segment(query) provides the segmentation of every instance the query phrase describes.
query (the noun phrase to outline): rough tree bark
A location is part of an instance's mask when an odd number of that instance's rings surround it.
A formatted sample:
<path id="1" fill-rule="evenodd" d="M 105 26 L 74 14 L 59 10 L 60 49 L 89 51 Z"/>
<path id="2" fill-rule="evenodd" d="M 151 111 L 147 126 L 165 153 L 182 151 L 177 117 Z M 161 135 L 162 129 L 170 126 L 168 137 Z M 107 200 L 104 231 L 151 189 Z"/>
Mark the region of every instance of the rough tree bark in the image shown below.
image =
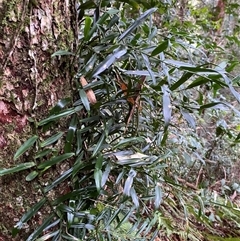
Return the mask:
<path id="1" fill-rule="evenodd" d="M 8 168 L 15 164 L 13 160 L 14 153 L 20 145 L 24 141 L 32 134 L 32 128 L 28 118 L 39 119 L 46 115 L 47 111 L 58 99 L 67 94 L 69 83 L 71 76 L 71 68 L 68 61 L 65 57 L 59 58 L 51 58 L 52 53 L 60 49 L 74 51 L 75 45 L 75 5 L 74 0 L 59 0 L 55 1 L 45 0 L 0 0 L 0 109 L 0 168 Z M 41 223 L 41 215 L 37 216 L 24 230 L 21 235 L 14 239 L 10 235 L 12 227 L 25 211 L 27 207 L 31 206 L 38 198 L 38 189 L 25 181 L 26 172 L 14 176 L 0 177 L 0 241 L 3 240 L 25 240 L 26 234 L 36 224 Z M 29 161 L 30 153 L 29 157 L 25 156 L 17 162 Z"/>

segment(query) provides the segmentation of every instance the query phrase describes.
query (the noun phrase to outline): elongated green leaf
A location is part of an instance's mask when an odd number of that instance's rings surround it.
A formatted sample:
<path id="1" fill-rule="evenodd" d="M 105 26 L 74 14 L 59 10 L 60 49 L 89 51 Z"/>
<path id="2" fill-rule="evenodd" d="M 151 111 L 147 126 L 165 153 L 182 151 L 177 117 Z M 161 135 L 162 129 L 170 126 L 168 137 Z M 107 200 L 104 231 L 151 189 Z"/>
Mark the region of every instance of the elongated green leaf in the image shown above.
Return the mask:
<path id="1" fill-rule="evenodd" d="M 82 89 L 80 89 L 79 92 L 80 97 L 82 102 L 84 106 L 87 111 L 90 111 L 90 104 L 88 100 L 88 98 L 86 92 Z"/>
<path id="2" fill-rule="evenodd" d="M 97 7 L 96 6 L 95 2 L 92 0 L 88 0 L 90 1 L 87 1 L 83 3 L 81 3 L 78 9 L 82 9 L 86 10 L 89 9 Z"/>
<path id="3" fill-rule="evenodd" d="M 153 82 L 153 85 L 156 85 L 156 81 L 154 73 L 151 68 L 151 65 L 149 60 L 147 56 L 148 55 L 142 54 L 142 56 L 148 71 Z"/>
<path id="4" fill-rule="evenodd" d="M 200 73 L 208 75 L 212 74 L 213 75 L 221 75 L 227 72 L 225 71 L 219 71 L 212 69 L 208 68 L 198 67 L 191 65 L 185 63 L 185 65 L 180 66 L 182 70 L 186 70 L 190 72 L 196 73 Z"/>
<path id="5" fill-rule="evenodd" d="M 32 171 L 31 173 L 27 175 L 26 180 L 27 181 L 31 181 L 38 176 L 39 173 L 36 171 Z"/>
<path id="6" fill-rule="evenodd" d="M 107 26 L 107 29 L 109 29 L 119 21 L 119 16 L 118 15 L 114 15 L 110 21 Z"/>
<path id="7" fill-rule="evenodd" d="M 82 149 L 83 143 L 83 141 L 81 135 L 81 131 L 79 130 L 77 130 L 77 135 L 76 133 L 77 139 L 77 144 L 76 155 L 78 155 Z"/>
<path id="8" fill-rule="evenodd" d="M 94 67 L 95 63 L 97 60 L 97 55 L 95 54 L 93 54 L 86 64 L 80 72 L 87 72 L 92 71 L 93 67 Z M 94 88 L 94 85 L 100 83 L 98 84 L 103 84 L 98 82 L 99 81 L 95 81 L 91 83 L 90 83 L 87 85 L 83 87 L 86 91 L 86 87 L 89 87 L 90 90 L 93 86 Z M 96 83 L 97 82 L 99 83 Z"/>
<path id="9" fill-rule="evenodd" d="M 221 102 L 213 102 L 203 105 L 200 106 L 200 110 L 202 110 L 213 107 L 219 105 L 224 104 Z"/>
<path id="10" fill-rule="evenodd" d="M 65 153 L 65 154 L 55 157 L 52 158 L 48 161 L 46 161 L 38 165 L 38 169 L 41 169 L 50 167 L 58 163 L 71 157 L 74 156 L 74 153 Z"/>
<path id="11" fill-rule="evenodd" d="M 191 88 L 205 84 L 210 81 L 209 80 L 209 79 L 202 76 L 201 76 L 196 79 L 190 84 L 185 88 L 187 89 L 191 89 Z M 172 90 L 172 87 L 171 88 Z"/>
<path id="12" fill-rule="evenodd" d="M 103 160 L 103 156 L 100 154 L 97 159 L 96 162 L 95 167 L 99 169 L 102 169 Z"/>
<path id="13" fill-rule="evenodd" d="M 171 92 L 172 91 L 176 89 L 186 82 L 191 76 L 192 78 L 193 73 L 187 72 L 188 73 L 184 73 L 180 79 L 173 84 L 170 88 Z"/>
<path id="14" fill-rule="evenodd" d="M 165 125 L 165 128 L 168 127 L 169 124 L 171 119 L 171 114 L 172 110 L 170 98 L 170 93 L 168 92 L 170 92 L 167 86 L 165 84 L 163 87 L 162 85 L 163 97 L 163 113 Z"/>
<path id="15" fill-rule="evenodd" d="M 91 26 L 93 21 L 92 18 L 91 18 L 87 16 L 85 19 L 84 30 L 84 36 L 85 40 L 89 40 L 87 39 Z"/>
<path id="16" fill-rule="evenodd" d="M 195 119 L 190 115 L 187 111 L 181 110 L 181 112 L 184 118 L 188 123 L 191 128 L 195 129 L 196 127 Z"/>
<path id="17" fill-rule="evenodd" d="M 30 138 L 25 142 L 22 145 L 17 151 L 14 156 L 14 160 L 18 159 L 21 155 L 25 153 L 30 147 L 32 147 L 38 138 L 38 136 L 34 135 L 36 136 L 34 136 Z"/>
<path id="18" fill-rule="evenodd" d="M 182 67 L 183 70 L 183 67 L 190 67 L 190 69 L 187 68 L 187 70 L 190 70 L 194 72 L 195 74 L 197 71 L 197 67 L 194 66 L 194 65 L 184 62 L 170 59 L 166 59 L 165 58 L 164 63 L 169 64 L 175 66 L 179 68 Z"/>
<path id="19" fill-rule="evenodd" d="M 121 224 L 123 224 L 128 221 L 129 221 L 129 219 L 132 215 L 135 209 L 135 207 L 132 207 L 126 214 L 122 219 L 120 222 L 119 221 L 116 227 L 116 229 L 117 229 L 123 225 Z"/>
<path id="20" fill-rule="evenodd" d="M 48 226 L 53 225 L 51 224 L 49 225 L 49 224 L 51 221 L 55 216 L 54 212 L 53 214 L 52 212 L 43 222 L 26 240 L 27 241 L 31 241 L 35 240 L 38 236 L 42 234 L 43 230 L 48 230 Z M 59 221 L 59 219 L 57 220 L 58 222 L 53 222 L 57 224 Z"/>
<path id="21" fill-rule="evenodd" d="M 0 176 L 4 176 L 5 175 L 10 174 L 24 170 L 28 169 L 36 165 L 34 162 L 26 162 L 28 163 L 23 163 L 19 164 L 14 167 L 6 169 L 0 169 Z"/>
<path id="22" fill-rule="evenodd" d="M 168 137 L 168 132 L 169 131 L 165 130 L 161 140 L 161 144 L 163 147 L 166 143 L 166 141 Z"/>
<path id="23" fill-rule="evenodd" d="M 101 7 L 97 6 L 94 11 L 94 24 L 99 20 L 100 14 L 100 8 Z"/>
<path id="24" fill-rule="evenodd" d="M 69 227 L 73 224 L 74 220 L 74 209 L 76 206 L 76 201 L 74 200 L 70 200 L 69 202 L 69 206 L 70 208 L 68 209 L 72 208 L 72 210 L 68 211 L 70 210 L 66 210 L 67 212 L 67 226 Z"/>
<path id="25" fill-rule="evenodd" d="M 105 133 L 102 133 L 102 134 L 98 142 L 94 148 L 94 150 L 92 154 L 92 157 L 96 156 L 96 155 L 101 149 L 102 145 L 105 140 L 106 136 Z"/>
<path id="26" fill-rule="evenodd" d="M 73 177 L 75 177 L 79 172 L 79 171 L 85 167 L 85 163 L 82 161 L 83 157 L 83 152 L 81 152 L 78 157 L 77 157 L 73 166 L 72 178 Z"/>
<path id="27" fill-rule="evenodd" d="M 46 149 L 41 151 L 36 154 L 34 158 L 36 159 L 39 158 L 43 157 L 54 151 L 56 151 L 56 150 L 52 148 L 53 149 Z"/>
<path id="28" fill-rule="evenodd" d="M 101 188 L 102 178 L 102 170 L 98 169 L 100 168 L 95 168 L 94 174 L 94 178 L 96 186 L 98 192 L 100 192 Z"/>
<path id="29" fill-rule="evenodd" d="M 112 222 L 117 219 L 122 210 L 120 209 L 122 208 L 118 208 L 111 216 L 111 217 L 108 221 L 105 228 L 106 228 L 110 225 L 111 225 Z"/>
<path id="30" fill-rule="evenodd" d="M 136 175 L 137 174 L 135 170 L 131 169 L 129 172 L 128 177 L 125 182 L 123 193 L 124 194 L 127 196 L 130 196 L 130 192 L 133 182 L 134 178 Z"/>
<path id="31" fill-rule="evenodd" d="M 124 71 L 124 74 L 129 75 L 146 76 L 150 76 L 150 75 L 149 71 L 143 70 L 127 70 L 129 71 Z M 151 73 L 154 74 L 154 77 L 158 77 L 159 75 L 158 73 L 154 72 Z"/>
<path id="32" fill-rule="evenodd" d="M 158 209 L 162 201 L 163 196 L 162 191 L 162 190 L 159 184 L 157 182 L 157 185 L 155 187 L 155 199 L 154 203 L 155 209 Z"/>
<path id="33" fill-rule="evenodd" d="M 102 62 L 96 67 L 92 73 L 92 76 L 95 77 L 110 67 L 113 63 L 119 59 L 124 55 L 127 53 L 127 49 L 123 46 L 120 46 Z"/>
<path id="34" fill-rule="evenodd" d="M 105 187 L 104 186 L 106 183 L 108 179 L 111 169 L 111 165 L 109 164 L 108 164 L 105 169 L 105 170 L 102 175 L 101 187 Z"/>
<path id="35" fill-rule="evenodd" d="M 18 223 L 17 221 L 17 223 L 14 227 L 12 231 L 12 235 L 15 236 L 27 221 L 29 221 L 38 211 L 45 203 L 46 202 L 46 198 L 45 197 L 43 198 L 37 203 L 26 212 L 22 217 Z"/>
<path id="36" fill-rule="evenodd" d="M 92 37 L 94 33 L 95 33 L 98 28 L 98 26 L 103 24 L 107 19 L 109 17 L 109 13 L 107 12 L 105 12 L 92 27 L 89 31 L 85 38 L 85 41 L 89 41 Z"/>
<path id="37" fill-rule="evenodd" d="M 51 115 L 51 116 L 43 120 L 38 123 L 38 126 L 42 126 L 50 122 L 55 121 L 59 119 L 73 114 L 81 110 L 82 108 L 82 106 L 76 106 L 78 107 L 68 109 L 66 110 L 61 111 L 60 113 L 55 115 Z"/>
<path id="38" fill-rule="evenodd" d="M 133 202 L 136 208 L 139 208 L 139 199 L 135 190 L 134 187 L 131 187 L 130 194 Z"/>
<path id="39" fill-rule="evenodd" d="M 44 241 L 51 240 L 49 239 L 54 240 L 52 239 L 50 238 L 52 238 L 60 233 L 60 230 L 58 230 L 56 231 L 50 232 L 44 235 L 40 238 L 39 238 L 35 241 Z"/>
<path id="40" fill-rule="evenodd" d="M 71 100 L 70 98 L 65 98 L 60 100 L 59 100 L 57 104 L 50 110 L 50 115 L 54 115 L 57 114 L 72 101 Z"/>
<path id="41" fill-rule="evenodd" d="M 70 169 L 66 171 L 58 178 L 49 185 L 48 186 L 44 188 L 44 193 L 47 193 L 48 192 L 61 183 L 72 175 L 73 169 L 74 168 L 70 168 Z"/>
<path id="42" fill-rule="evenodd" d="M 221 75 L 225 81 L 226 84 L 228 85 L 229 89 L 234 97 L 235 97 L 238 102 L 240 103 L 240 95 L 234 88 L 232 84 L 232 81 L 228 78 L 226 74 L 222 73 L 221 74 Z"/>
<path id="43" fill-rule="evenodd" d="M 148 10 L 141 15 L 127 30 L 121 34 L 121 35 L 118 39 L 119 43 L 121 41 L 134 31 L 137 27 L 141 25 L 143 21 L 145 21 L 146 18 L 151 14 L 157 10 L 157 8 L 152 8 Z"/>
<path id="44" fill-rule="evenodd" d="M 64 132 L 60 132 L 50 137 L 46 140 L 41 143 L 40 144 L 40 145 L 42 148 L 46 146 L 50 145 L 56 142 L 62 137 L 63 133 Z"/>
<path id="45" fill-rule="evenodd" d="M 126 3 L 130 5 L 136 10 L 138 10 L 140 6 L 139 5 L 140 2 L 135 0 L 120 0 L 122 1 L 118 1 L 121 2 Z"/>
<path id="46" fill-rule="evenodd" d="M 151 56 L 153 56 L 157 55 L 162 52 L 166 50 L 168 47 L 168 43 L 169 45 L 168 40 L 167 40 L 163 42 L 155 48 L 152 52 Z"/>
<path id="47" fill-rule="evenodd" d="M 114 145 L 114 149 L 116 148 L 123 147 L 134 144 L 135 143 L 140 143 L 145 141 L 146 140 L 142 137 L 133 137 L 131 138 L 127 138 L 120 140 L 120 141 L 115 147 Z"/>
<path id="48" fill-rule="evenodd" d="M 64 152 L 67 153 L 71 152 L 72 144 L 74 137 L 74 135 L 76 131 L 78 122 L 78 118 L 77 115 L 74 115 L 70 123 L 70 124 L 67 135 L 66 140 L 66 142 L 64 148 Z"/>
<path id="49" fill-rule="evenodd" d="M 51 57 L 59 56 L 68 55 L 75 55 L 73 53 L 65 50 L 60 50 L 51 55 Z"/>

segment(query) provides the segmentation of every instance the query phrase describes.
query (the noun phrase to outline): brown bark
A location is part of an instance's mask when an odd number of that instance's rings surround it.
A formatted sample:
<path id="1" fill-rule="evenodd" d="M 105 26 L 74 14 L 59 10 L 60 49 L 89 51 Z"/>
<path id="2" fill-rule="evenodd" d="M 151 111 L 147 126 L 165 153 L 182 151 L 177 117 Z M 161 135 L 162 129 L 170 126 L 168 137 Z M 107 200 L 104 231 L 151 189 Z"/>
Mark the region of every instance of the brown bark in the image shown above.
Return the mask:
<path id="1" fill-rule="evenodd" d="M 74 1 L 64 0 L 51 1 L 49 0 L 1 0 L 0 3 L 0 107 L 0 168 L 8 168 L 14 165 L 13 158 L 14 153 L 19 146 L 33 133 L 28 118 L 39 119 L 46 115 L 48 110 L 57 100 L 66 95 L 70 86 L 70 80 L 72 76 L 70 65 L 70 59 L 66 57 L 56 58 L 51 58 L 52 53 L 60 49 L 74 51 L 74 36 L 76 36 L 74 19 L 75 13 Z M 4 240 L 13 240 L 10 233 L 12 227 L 25 211 L 25 207 L 31 206 L 38 197 L 38 193 L 32 186 L 25 182 L 26 173 L 19 174 L 14 177 L 4 177 L 0 178 L 1 193 L 0 200 L 0 241 L 4 236 Z M 41 217 L 32 222 L 29 228 L 24 229 L 27 233 L 32 225 L 41 223 Z M 15 240 L 25 240 L 23 231 L 23 235 Z M 29 161 L 24 156 L 19 162 Z M 20 205 L 18 200 L 22 200 Z"/>

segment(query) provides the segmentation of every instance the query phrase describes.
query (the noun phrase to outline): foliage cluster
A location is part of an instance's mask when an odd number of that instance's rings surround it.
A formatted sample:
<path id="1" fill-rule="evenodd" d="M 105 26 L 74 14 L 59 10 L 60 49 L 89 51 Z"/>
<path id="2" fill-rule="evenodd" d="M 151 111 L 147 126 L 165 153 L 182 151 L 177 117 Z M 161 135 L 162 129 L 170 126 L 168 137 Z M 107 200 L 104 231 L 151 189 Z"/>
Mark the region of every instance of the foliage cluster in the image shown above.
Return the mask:
<path id="1" fill-rule="evenodd" d="M 117 1 L 111 4 L 109 0 L 97 4 L 93 1 L 86 1 L 79 4 L 77 8 L 79 24 L 78 48 L 76 52 L 61 50 L 51 56 L 69 56 L 69 61 L 78 65 L 73 81 L 73 96 L 60 100 L 45 119 L 34 122 L 37 132 L 19 148 L 14 157 L 16 159 L 23 155 L 31 148 L 33 161 L 21 164 L 9 169 L 0 170 L 0 176 L 31 168 L 31 172 L 26 178 L 27 182 L 39 178 L 56 166 L 61 167 L 67 162 L 63 171 L 56 179 L 45 186 L 40 183 L 43 198 L 25 213 L 13 230 L 13 236 L 44 206 L 51 206 L 51 212 L 41 225 L 31 234 L 27 240 L 131 240 L 153 240 L 158 237 L 164 240 L 178 238 L 182 240 L 221 240 L 221 237 L 239 237 L 240 210 L 229 198 L 230 190 L 240 191 L 239 184 L 227 185 L 220 169 L 226 173 L 226 169 L 235 160 L 225 161 L 227 147 L 231 147 L 235 155 L 240 155 L 235 148 L 239 143 L 240 136 L 229 122 L 229 113 L 240 117 L 240 111 L 219 92 L 226 89 L 240 103 L 240 96 L 236 89 L 239 77 L 232 77 L 229 72 L 236 66 L 236 61 L 223 61 L 218 64 L 210 63 L 207 52 L 215 48 L 195 33 L 191 22 L 172 21 L 171 10 L 174 9 L 169 2 L 163 3 L 156 1 Z M 48 195 L 63 185 L 70 187 L 68 192 L 53 198 Z M 221 192 L 214 189 L 217 180 L 221 180 Z"/>

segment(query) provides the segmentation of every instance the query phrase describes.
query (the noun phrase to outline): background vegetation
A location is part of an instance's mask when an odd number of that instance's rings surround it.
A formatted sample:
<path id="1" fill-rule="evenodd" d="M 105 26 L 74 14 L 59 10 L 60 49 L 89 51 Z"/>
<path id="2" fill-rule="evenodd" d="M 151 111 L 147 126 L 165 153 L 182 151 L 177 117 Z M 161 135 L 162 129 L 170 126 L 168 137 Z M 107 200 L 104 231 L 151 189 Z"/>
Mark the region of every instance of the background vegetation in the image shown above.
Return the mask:
<path id="1" fill-rule="evenodd" d="M 238 25 L 239 5 L 235 2 L 221 0 L 214 2 L 182 1 L 82 1 L 72 3 L 68 20 L 71 27 L 71 34 L 66 34 L 63 29 L 59 34 L 64 40 L 59 46 L 45 47 L 54 63 L 46 70 L 56 69 L 49 78 L 56 73 L 64 72 L 65 80 L 60 82 L 63 88 L 60 99 L 46 112 L 46 105 L 41 103 L 40 94 L 35 95 L 31 111 L 27 116 L 31 135 L 21 140 L 20 146 L 13 156 L 14 163 L 10 166 L 3 165 L 0 171 L 1 176 L 23 173 L 21 181 L 35 184 L 33 190 L 38 192 L 37 200 L 30 201 L 31 205 L 24 206 L 23 216 L 16 222 L 12 232 L 13 236 L 20 235 L 25 240 L 209 240 L 238 240 L 240 236 L 239 183 L 239 115 L 239 79 L 238 42 L 239 30 Z M 30 52 L 36 70 L 32 67 L 33 80 L 36 80 L 41 69 L 36 56 Z M 44 90 L 54 85 L 55 94 L 58 90 L 57 82 L 40 89 L 39 81 L 35 90 L 43 94 Z M 30 2 L 29 9 L 33 12 L 43 6 Z M 24 233 L 20 230 L 26 230 L 26 223 L 33 225 Z M 45 27 L 51 15 L 47 15 Z"/>

